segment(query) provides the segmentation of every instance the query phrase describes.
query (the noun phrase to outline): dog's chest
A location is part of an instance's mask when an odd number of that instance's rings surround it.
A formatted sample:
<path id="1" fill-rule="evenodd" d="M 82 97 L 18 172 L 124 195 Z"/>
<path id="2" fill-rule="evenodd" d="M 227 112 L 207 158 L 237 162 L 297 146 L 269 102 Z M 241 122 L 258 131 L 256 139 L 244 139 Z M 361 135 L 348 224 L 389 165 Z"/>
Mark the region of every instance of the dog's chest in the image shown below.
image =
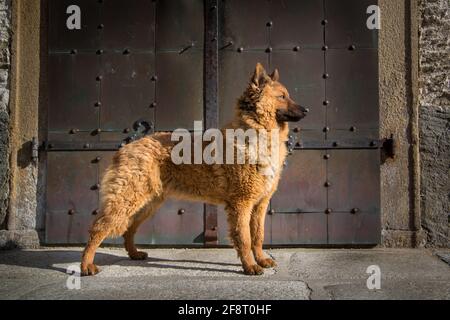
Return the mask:
<path id="1" fill-rule="evenodd" d="M 279 161 L 282 159 L 270 157 L 267 157 L 266 161 L 258 166 L 258 171 L 261 176 L 263 180 L 264 188 L 263 194 L 266 195 L 270 194 L 278 182 L 281 171 L 281 167 Z"/>

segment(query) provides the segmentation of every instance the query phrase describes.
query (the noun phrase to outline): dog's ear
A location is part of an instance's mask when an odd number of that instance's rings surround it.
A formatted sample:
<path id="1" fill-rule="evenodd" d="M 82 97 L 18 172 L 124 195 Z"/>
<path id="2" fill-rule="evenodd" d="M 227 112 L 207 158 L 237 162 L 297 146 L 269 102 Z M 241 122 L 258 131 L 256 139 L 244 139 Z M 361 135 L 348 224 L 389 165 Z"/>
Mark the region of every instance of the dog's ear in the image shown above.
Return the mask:
<path id="1" fill-rule="evenodd" d="M 258 87 L 262 87 L 268 82 L 271 80 L 268 76 L 264 68 L 261 63 L 258 62 L 256 65 L 255 71 L 253 76 L 252 79 L 252 83 Z"/>
<path id="2" fill-rule="evenodd" d="M 278 69 L 275 69 L 271 75 L 270 76 L 271 80 L 276 82 L 279 81 L 280 76 L 279 75 Z"/>

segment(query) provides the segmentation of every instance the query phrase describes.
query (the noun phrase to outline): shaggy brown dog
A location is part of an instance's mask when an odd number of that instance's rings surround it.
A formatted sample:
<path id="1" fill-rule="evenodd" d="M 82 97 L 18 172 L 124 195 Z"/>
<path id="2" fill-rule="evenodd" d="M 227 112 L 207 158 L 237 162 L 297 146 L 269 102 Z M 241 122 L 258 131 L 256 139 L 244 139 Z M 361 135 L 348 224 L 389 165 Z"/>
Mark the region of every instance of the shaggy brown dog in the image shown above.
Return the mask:
<path id="1" fill-rule="evenodd" d="M 96 249 L 106 237 L 123 235 L 126 249 L 131 259 L 145 259 L 148 254 L 137 250 L 134 244 L 134 236 L 139 225 L 146 219 L 152 216 L 166 198 L 170 197 L 180 199 L 198 201 L 225 206 L 229 225 L 229 236 L 241 260 L 245 274 L 258 275 L 263 273 L 263 269 L 276 266 L 275 261 L 265 256 L 262 248 L 264 237 L 264 222 L 269 202 L 277 186 L 287 152 L 285 143 L 288 138 L 288 122 L 298 121 L 304 117 L 308 110 L 295 103 L 290 97 L 286 89 L 279 81 L 279 75 L 277 69 L 269 77 L 262 65 L 258 63 L 249 85 L 237 104 L 235 120 L 226 128 L 254 129 L 271 131 L 275 129 L 279 130 L 279 140 L 271 143 L 279 145 L 279 158 L 275 167 L 273 163 L 266 164 L 272 169 L 273 175 L 262 174 L 263 164 L 187 164 L 175 165 L 171 159 L 171 151 L 174 145 L 170 137 L 170 133 L 159 133 L 140 139 L 121 148 L 116 154 L 101 183 L 101 199 L 100 214 L 92 226 L 88 243 L 84 251 L 81 264 L 81 275 L 95 275 L 99 270 L 93 262 Z"/>

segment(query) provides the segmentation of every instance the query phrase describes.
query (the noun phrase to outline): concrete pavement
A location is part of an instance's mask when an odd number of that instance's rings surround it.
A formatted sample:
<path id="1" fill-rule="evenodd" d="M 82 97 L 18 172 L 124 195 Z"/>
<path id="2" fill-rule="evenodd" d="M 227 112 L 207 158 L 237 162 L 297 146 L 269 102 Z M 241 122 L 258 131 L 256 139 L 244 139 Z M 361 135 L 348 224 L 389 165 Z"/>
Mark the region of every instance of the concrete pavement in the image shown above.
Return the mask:
<path id="1" fill-rule="evenodd" d="M 106 248 L 98 250 L 96 262 L 102 270 L 97 276 L 78 279 L 70 276 L 66 273 L 68 266 L 78 267 L 82 248 L 43 248 L 36 250 L 0 251 L 0 299 L 238 299 L 418 299 L 450 299 L 450 267 L 445 261 L 450 255 L 450 250 L 433 251 L 422 249 L 277 249 L 265 251 L 277 260 L 278 268 L 268 269 L 263 276 L 244 276 L 234 249 L 144 249 L 150 255 L 146 261 L 132 261 L 127 258 L 125 250 L 116 248 Z M 367 285 L 367 267 L 377 265 L 381 273 L 381 289 L 368 290 Z M 68 289 L 67 282 L 72 287 L 80 283 L 80 289 Z"/>

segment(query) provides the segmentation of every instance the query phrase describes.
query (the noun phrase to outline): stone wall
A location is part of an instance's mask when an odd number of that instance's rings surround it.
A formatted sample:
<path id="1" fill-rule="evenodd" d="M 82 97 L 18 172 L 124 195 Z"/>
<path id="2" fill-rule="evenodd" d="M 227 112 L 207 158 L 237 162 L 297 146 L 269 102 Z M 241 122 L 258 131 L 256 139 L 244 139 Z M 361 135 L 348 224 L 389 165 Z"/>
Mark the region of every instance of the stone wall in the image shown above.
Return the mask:
<path id="1" fill-rule="evenodd" d="M 421 172 L 421 198 L 422 226 L 427 232 L 428 237 L 427 242 L 429 246 L 450 246 L 450 233 L 449 222 L 450 206 L 449 202 L 450 194 L 449 170 L 450 166 L 450 83 L 449 79 L 450 71 L 450 17 L 448 0 L 420 0 L 420 12 L 421 18 L 419 47 L 420 65 L 420 109 L 419 114 L 420 134 Z"/>
<path id="2" fill-rule="evenodd" d="M 6 213 L 7 215 L 10 181 L 9 149 L 10 133 L 10 111 L 9 107 L 10 73 L 11 20 L 11 0 L 0 0 L 0 230 L 6 228 Z"/>

